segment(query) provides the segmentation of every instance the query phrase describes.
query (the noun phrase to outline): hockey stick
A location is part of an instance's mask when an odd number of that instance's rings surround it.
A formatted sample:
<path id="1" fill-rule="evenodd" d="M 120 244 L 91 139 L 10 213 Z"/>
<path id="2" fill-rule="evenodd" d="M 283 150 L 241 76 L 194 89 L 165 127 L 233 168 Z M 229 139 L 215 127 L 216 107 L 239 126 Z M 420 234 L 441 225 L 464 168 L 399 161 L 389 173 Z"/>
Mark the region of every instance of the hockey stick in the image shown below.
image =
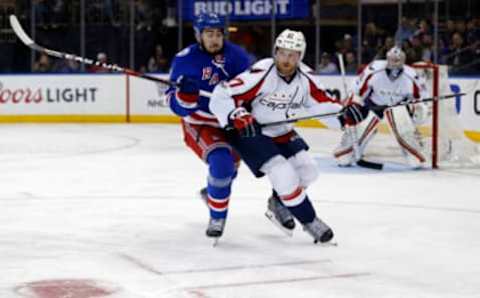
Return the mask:
<path id="1" fill-rule="evenodd" d="M 121 67 L 115 64 L 103 63 L 99 61 L 75 55 L 46 48 L 35 43 L 25 32 L 15 15 L 10 15 L 9 17 L 10 25 L 17 36 L 25 45 L 33 50 L 43 53 L 50 56 L 62 59 L 77 61 L 77 62 L 100 67 L 113 71 L 119 72 L 144 79 L 174 87 L 178 84 L 169 80 L 159 78 L 149 75 L 127 68 Z M 206 97 L 211 97 L 211 93 L 200 89 L 200 95 Z"/>
<path id="2" fill-rule="evenodd" d="M 384 164 L 365 160 L 362 158 L 359 146 L 358 133 L 356 126 L 345 126 L 345 133 L 350 137 L 352 144 L 353 154 L 352 158 L 354 159 L 355 164 L 361 167 L 378 170 L 382 170 Z M 344 61 L 343 59 L 343 55 L 339 52 L 338 57 L 342 82 L 345 94 L 345 96 L 348 96 L 348 90 L 346 80 L 345 78 L 346 74 Z"/>
<path id="3" fill-rule="evenodd" d="M 271 122 L 260 124 L 261 127 L 265 127 L 286 124 L 298 122 L 303 120 L 318 119 L 342 116 L 344 112 L 336 112 L 321 114 L 317 114 L 306 116 Z M 393 105 L 389 105 L 375 106 L 370 107 L 371 110 L 379 110 L 397 107 L 398 106 L 420 103 L 433 101 L 438 99 L 439 100 L 454 98 L 458 96 L 463 96 L 467 93 L 459 93 L 457 94 L 452 94 L 434 97 L 424 99 L 420 100 L 410 101 L 404 101 Z"/>
<path id="4" fill-rule="evenodd" d="M 294 118 L 289 118 L 291 119 L 277 121 L 260 124 L 261 127 L 266 127 L 278 125 L 293 123 L 304 120 L 317 119 L 336 117 L 343 115 L 343 112 L 333 112 L 331 113 L 317 114 L 306 116 Z"/>
<path id="5" fill-rule="evenodd" d="M 374 110 L 379 111 L 399 106 L 403 106 L 405 105 L 421 103 L 430 102 L 438 100 L 442 100 L 446 99 L 455 98 L 459 96 L 464 96 L 467 94 L 465 93 L 458 93 L 456 94 L 451 94 L 433 97 L 427 98 L 420 100 L 416 100 L 402 101 L 398 103 L 391 105 L 377 105 L 369 107 L 370 110 Z"/>

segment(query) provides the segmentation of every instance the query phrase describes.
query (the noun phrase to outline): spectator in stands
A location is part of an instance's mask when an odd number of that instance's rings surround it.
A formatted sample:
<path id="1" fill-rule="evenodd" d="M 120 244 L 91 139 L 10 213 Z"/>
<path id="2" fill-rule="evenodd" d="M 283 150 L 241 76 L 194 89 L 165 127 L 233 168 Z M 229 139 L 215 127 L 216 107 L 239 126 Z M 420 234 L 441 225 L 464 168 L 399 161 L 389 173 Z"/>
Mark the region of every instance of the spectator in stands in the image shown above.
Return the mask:
<path id="1" fill-rule="evenodd" d="M 449 51 L 446 57 L 446 63 L 450 66 L 449 70 L 453 74 L 468 74 L 471 69 L 468 65 L 473 61 L 473 53 L 470 47 L 464 47 L 464 40 L 462 34 L 458 32 L 453 34 L 451 43 L 449 49 Z"/>
<path id="2" fill-rule="evenodd" d="M 466 30 L 467 30 L 466 26 L 466 22 L 463 20 L 459 20 L 455 22 L 455 32 L 460 34 L 464 41 L 465 41 L 466 37 Z"/>
<path id="3" fill-rule="evenodd" d="M 55 64 L 53 68 L 55 72 L 62 73 L 76 73 L 80 72 L 80 66 L 78 62 L 71 60 L 62 59 L 58 59 Z"/>
<path id="4" fill-rule="evenodd" d="M 342 52 L 340 52 L 344 55 L 349 52 L 353 52 L 355 54 L 356 51 L 355 50 L 353 44 L 353 39 L 351 35 L 349 34 L 345 34 L 343 40 L 342 48 Z"/>
<path id="5" fill-rule="evenodd" d="M 383 30 L 377 27 L 375 23 L 371 22 L 370 22 L 366 24 L 364 36 L 364 40 L 367 41 L 368 45 L 374 49 L 376 49 L 382 45 L 382 40 Z"/>
<path id="6" fill-rule="evenodd" d="M 165 18 L 163 19 L 162 24 L 167 27 L 172 27 L 176 26 L 176 21 L 175 16 L 176 18 L 176 13 L 177 9 L 176 4 L 177 1 L 173 0 L 166 0 L 166 7 L 167 13 Z"/>
<path id="7" fill-rule="evenodd" d="M 60 23 L 65 22 L 66 20 L 66 7 L 64 1 L 65 0 L 55 0 L 53 5 L 52 8 L 52 25 L 53 27 L 57 27 L 59 22 Z"/>
<path id="8" fill-rule="evenodd" d="M 90 67 L 89 72 L 96 73 L 107 73 L 111 71 L 107 69 L 99 66 L 93 65 L 94 66 Z M 107 63 L 108 59 L 106 54 L 103 52 L 99 52 L 97 55 L 97 61 L 99 61 L 101 63 Z"/>
<path id="9" fill-rule="evenodd" d="M 52 65 L 49 57 L 48 56 L 48 55 L 42 53 L 37 61 L 34 63 L 33 68 L 33 72 L 47 73 L 52 71 Z"/>
<path id="10" fill-rule="evenodd" d="M 467 44 L 471 45 L 472 47 L 473 60 L 475 65 L 476 73 L 480 73 L 480 20 L 479 18 L 475 18 L 470 20 L 467 22 L 467 30 L 466 34 Z"/>
<path id="11" fill-rule="evenodd" d="M 425 62 L 433 62 L 433 39 L 432 35 L 428 34 L 423 34 L 421 38 L 422 48 L 422 58 L 421 60 Z"/>
<path id="12" fill-rule="evenodd" d="M 432 33 L 430 24 L 426 19 L 422 19 L 419 23 L 419 27 L 418 28 L 415 32 L 414 35 L 417 36 L 422 40 L 424 34 L 425 35 L 426 34 L 431 35 Z"/>
<path id="13" fill-rule="evenodd" d="M 164 56 L 163 49 L 162 45 L 158 44 L 155 48 L 155 52 L 153 56 L 149 59 L 147 68 L 149 73 L 150 72 L 160 72 L 167 73 L 169 70 L 169 64 L 168 59 Z"/>
<path id="14" fill-rule="evenodd" d="M 401 24 L 399 28 L 397 30 L 395 34 L 395 42 L 398 44 L 403 44 L 404 41 L 408 41 L 414 34 L 415 30 L 415 26 L 414 21 L 412 24 L 412 21 L 405 17 L 402 17 Z"/>
<path id="15" fill-rule="evenodd" d="M 411 47 L 406 51 L 406 62 L 409 64 L 421 61 L 422 59 L 423 50 L 421 41 L 419 37 L 414 35 L 410 39 L 410 43 Z"/>
<path id="16" fill-rule="evenodd" d="M 354 52 L 347 52 L 345 55 L 345 70 L 347 74 L 355 74 L 357 73 L 358 65 L 356 60 L 356 56 Z"/>
<path id="17" fill-rule="evenodd" d="M 478 23 L 478 19 L 474 18 L 473 18 L 469 20 L 468 21 L 466 25 L 466 40 L 467 44 L 474 44 L 480 41 L 480 28 Z"/>
<path id="18" fill-rule="evenodd" d="M 455 22 L 452 20 L 447 20 L 445 24 L 445 29 L 441 36 L 441 40 L 443 41 L 444 45 L 449 45 L 451 41 L 452 37 L 455 32 Z"/>
<path id="19" fill-rule="evenodd" d="M 47 22 L 51 19 L 49 10 L 50 10 L 47 3 L 47 0 L 34 0 L 33 3 L 33 7 L 35 14 L 35 21 L 37 25 L 42 26 L 47 26 Z"/>
<path id="20" fill-rule="evenodd" d="M 364 40 L 362 44 L 362 61 L 368 63 L 373 60 L 376 54 L 376 51 L 375 47 L 371 46 L 368 41 L 369 40 Z"/>
<path id="21" fill-rule="evenodd" d="M 115 20 L 114 15 L 114 0 L 104 0 L 103 3 L 103 11 L 105 16 L 109 23 L 113 25 L 118 26 L 118 24 Z"/>
<path id="22" fill-rule="evenodd" d="M 395 40 L 393 36 L 387 36 L 385 39 L 383 46 L 379 49 L 375 57 L 375 59 L 386 59 L 386 54 L 388 51 L 389 50 L 395 46 Z"/>
<path id="23" fill-rule="evenodd" d="M 321 56 L 321 60 L 319 65 L 318 72 L 321 74 L 337 74 L 338 72 L 338 68 L 336 64 L 332 62 L 331 55 L 326 52 L 324 52 Z"/>
<path id="24" fill-rule="evenodd" d="M 149 4 L 144 1 L 146 0 L 135 0 L 135 12 L 136 30 L 140 30 L 145 29 L 148 31 L 151 31 L 152 23 L 153 23 L 152 16 L 152 10 Z"/>

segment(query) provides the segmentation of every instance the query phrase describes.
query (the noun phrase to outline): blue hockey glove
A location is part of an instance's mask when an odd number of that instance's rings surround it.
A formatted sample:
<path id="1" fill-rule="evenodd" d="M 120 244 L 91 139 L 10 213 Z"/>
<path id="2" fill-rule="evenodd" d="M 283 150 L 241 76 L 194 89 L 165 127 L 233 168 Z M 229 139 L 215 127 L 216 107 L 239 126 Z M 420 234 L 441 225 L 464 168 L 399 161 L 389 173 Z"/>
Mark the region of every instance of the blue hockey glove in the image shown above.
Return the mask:
<path id="1" fill-rule="evenodd" d="M 176 85 L 177 83 L 177 89 L 176 96 L 178 101 L 181 106 L 188 108 L 192 108 L 196 106 L 199 98 L 199 83 L 197 80 L 184 76 L 180 76 L 177 80 Z"/>

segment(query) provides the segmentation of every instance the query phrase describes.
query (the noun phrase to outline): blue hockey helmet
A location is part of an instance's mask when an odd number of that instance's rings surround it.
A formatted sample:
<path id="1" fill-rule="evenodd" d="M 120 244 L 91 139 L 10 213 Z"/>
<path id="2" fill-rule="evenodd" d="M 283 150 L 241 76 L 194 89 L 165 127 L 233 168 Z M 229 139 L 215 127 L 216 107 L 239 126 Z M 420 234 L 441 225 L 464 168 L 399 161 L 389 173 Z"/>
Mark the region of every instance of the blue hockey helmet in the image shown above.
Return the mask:
<path id="1" fill-rule="evenodd" d="M 193 27 L 195 31 L 196 34 L 200 34 L 204 29 L 209 28 L 218 28 L 223 30 L 225 26 L 224 20 L 214 13 L 203 13 L 199 15 L 198 15 L 194 22 Z"/>

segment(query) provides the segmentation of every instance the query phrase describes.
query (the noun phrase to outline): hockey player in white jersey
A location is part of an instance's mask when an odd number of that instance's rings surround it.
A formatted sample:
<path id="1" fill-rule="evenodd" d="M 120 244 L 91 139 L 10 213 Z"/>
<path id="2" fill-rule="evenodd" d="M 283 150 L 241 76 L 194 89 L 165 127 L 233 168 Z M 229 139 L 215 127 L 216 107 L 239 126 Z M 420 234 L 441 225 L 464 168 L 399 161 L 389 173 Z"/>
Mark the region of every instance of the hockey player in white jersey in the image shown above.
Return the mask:
<path id="1" fill-rule="evenodd" d="M 387 53 L 387 59 L 375 61 L 368 65 L 355 81 L 352 88 L 355 96 L 347 104 L 344 110 L 344 115 L 341 119 L 343 125 L 352 127 L 356 130 L 354 138 L 351 130 L 345 130 L 341 143 L 333 152 L 339 166 L 347 166 L 355 164 L 362 156 L 368 143 L 376 133 L 377 127 L 383 118 L 385 118 L 408 164 L 413 168 L 422 168 L 426 162 L 426 158 L 421 149 L 421 145 L 418 139 L 415 124 L 420 124 L 425 121 L 428 115 L 428 108 L 423 102 L 394 108 L 383 109 L 379 106 L 390 106 L 405 101 L 419 101 L 427 95 L 425 83 L 416 73 L 413 68 L 405 65 L 405 54 L 399 47 L 393 47 Z"/>
<path id="2" fill-rule="evenodd" d="M 276 216 L 293 216 L 301 223 L 304 229 L 313 237 L 315 242 L 329 242 L 334 235 L 332 229 L 317 217 L 316 213 L 306 192 L 307 187 L 317 178 L 318 172 L 314 161 L 307 152 L 308 146 L 301 136 L 294 130 L 292 124 L 283 124 L 261 128 L 260 123 L 264 123 L 285 120 L 301 112 L 316 114 L 320 112 L 336 112 L 343 108 L 338 102 L 327 95 L 319 81 L 319 77 L 312 74 L 310 68 L 301 62 L 305 53 L 306 45 L 303 33 L 286 29 L 277 37 L 273 51 L 273 58 L 263 59 L 230 81 L 217 85 L 210 101 L 210 109 L 217 117 L 222 127 L 226 128 L 231 144 L 241 156 L 243 160 L 257 177 L 268 176 L 275 194 L 269 200 L 268 209 Z"/>

